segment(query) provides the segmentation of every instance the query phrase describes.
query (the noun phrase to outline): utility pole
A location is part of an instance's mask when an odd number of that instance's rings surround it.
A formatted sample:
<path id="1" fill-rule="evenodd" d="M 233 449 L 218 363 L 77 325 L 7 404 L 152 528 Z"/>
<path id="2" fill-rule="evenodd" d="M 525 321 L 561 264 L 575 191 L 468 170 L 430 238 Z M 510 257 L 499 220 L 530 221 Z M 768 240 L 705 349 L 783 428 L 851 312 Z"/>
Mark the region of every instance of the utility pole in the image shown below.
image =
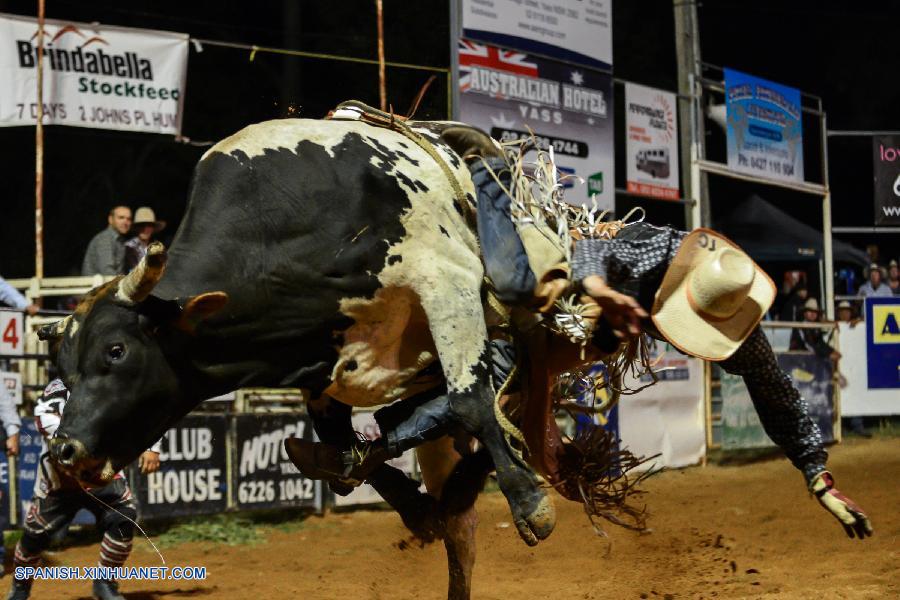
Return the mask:
<path id="1" fill-rule="evenodd" d="M 700 88 L 701 62 L 697 5 L 696 0 L 673 0 L 678 77 L 679 111 L 680 131 L 681 177 L 686 199 L 692 201 L 686 207 L 685 219 L 689 229 L 709 225 L 711 221 L 708 197 L 708 182 L 706 173 L 700 171 L 696 161 L 705 157 L 705 130 L 700 100 L 693 97 Z"/>

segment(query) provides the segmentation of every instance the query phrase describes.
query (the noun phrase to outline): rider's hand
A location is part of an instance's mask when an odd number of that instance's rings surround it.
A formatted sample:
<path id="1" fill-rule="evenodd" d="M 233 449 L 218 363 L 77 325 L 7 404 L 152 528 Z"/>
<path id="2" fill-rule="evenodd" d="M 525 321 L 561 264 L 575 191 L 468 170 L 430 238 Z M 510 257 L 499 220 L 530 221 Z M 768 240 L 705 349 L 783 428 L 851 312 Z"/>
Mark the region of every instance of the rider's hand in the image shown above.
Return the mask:
<path id="1" fill-rule="evenodd" d="M 821 505 L 834 515 L 841 523 L 850 538 L 856 537 L 862 539 L 873 534 L 873 528 L 869 519 L 862 509 L 851 500 L 834 488 L 834 480 L 829 472 L 825 471 L 815 477 L 809 488 L 814 493 Z"/>
<path id="2" fill-rule="evenodd" d="M 160 467 L 159 453 L 149 450 L 140 455 L 138 464 L 142 474 L 147 474 L 158 471 Z"/>
<path id="3" fill-rule="evenodd" d="M 601 277 L 592 274 L 581 281 L 585 293 L 591 297 L 602 310 L 602 315 L 618 337 L 637 336 L 641 334 L 640 319 L 648 317 L 647 313 L 639 304 L 635 298 L 618 292 L 609 287 Z"/>

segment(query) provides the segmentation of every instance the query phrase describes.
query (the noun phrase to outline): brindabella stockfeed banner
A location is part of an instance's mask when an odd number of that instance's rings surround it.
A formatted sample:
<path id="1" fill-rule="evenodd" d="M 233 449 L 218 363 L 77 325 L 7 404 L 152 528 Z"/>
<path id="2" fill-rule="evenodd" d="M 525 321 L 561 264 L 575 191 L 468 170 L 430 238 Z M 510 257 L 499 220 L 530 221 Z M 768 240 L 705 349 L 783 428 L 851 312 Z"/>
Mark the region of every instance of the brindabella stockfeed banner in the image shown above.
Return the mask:
<path id="1" fill-rule="evenodd" d="M 727 127 L 727 166 L 737 171 L 771 179 L 795 182 L 804 181 L 801 106 L 801 96 L 799 90 L 725 68 Z"/>
<path id="2" fill-rule="evenodd" d="M 188 36 L 184 34 L 47 20 L 44 35 L 44 124 L 49 124 L 169 134 L 177 135 L 180 131 L 188 51 Z M 0 14 L 0 126 L 33 125 L 37 117 L 37 21 L 33 18 Z"/>
<path id="3" fill-rule="evenodd" d="M 627 191 L 634 194 L 669 200 L 679 199 L 679 183 L 678 136 L 675 94 L 626 82 L 625 89 L 627 176 Z"/>
<path id="4" fill-rule="evenodd" d="M 614 210 L 614 166 L 612 76 L 606 73 L 462 39 L 459 43 L 459 62 L 460 120 L 485 130 L 495 139 L 506 142 L 530 138 L 532 130 L 543 151 L 553 147 L 557 166 L 561 173 L 580 177 L 585 184 L 578 184 L 571 178 L 566 182 L 565 200 L 574 205 L 591 205 L 591 198 L 595 197 L 600 208 Z"/>

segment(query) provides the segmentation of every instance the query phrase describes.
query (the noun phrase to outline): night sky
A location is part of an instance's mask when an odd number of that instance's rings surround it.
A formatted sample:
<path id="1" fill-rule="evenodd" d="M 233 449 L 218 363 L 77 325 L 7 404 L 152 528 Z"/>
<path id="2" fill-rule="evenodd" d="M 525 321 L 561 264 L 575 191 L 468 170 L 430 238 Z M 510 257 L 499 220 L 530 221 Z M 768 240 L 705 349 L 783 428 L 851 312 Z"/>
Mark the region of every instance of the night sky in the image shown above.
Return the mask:
<path id="1" fill-rule="evenodd" d="M 753 1 L 715 0 L 699 4 L 701 51 L 704 62 L 745 71 L 822 97 L 830 129 L 900 129 L 900 90 L 896 31 L 900 23 L 900 2 Z M 178 144 L 168 136 L 61 127 L 45 128 L 45 270 L 47 275 L 77 274 L 88 240 L 105 225 L 106 213 L 112 204 L 149 205 L 170 224 L 163 238 L 172 235 L 184 210 L 192 168 L 206 148 Z M 178 31 L 195 37 L 372 58 L 377 57 L 374 1 L 361 0 L 342 3 L 307 0 L 300 2 L 258 0 L 254 2 L 143 0 L 46 0 L 48 18 Z M 202 54 L 190 49 L 183 133 L 195 141 L 218 140 L 252 122 L 288 116 L 321 117 L 338 102 L 352 97 L 378 105 L 377 67 L 261 54 L 251 63 L 245 51 L 206 46 Z M 677 87 L 672 1 L 660 0 L 614 0 L 614 75 L 619 78 L 671 90 Z M 3 166 L 0 272 L 6 278 L 33 275 L 33 206 L 34 128 L 0 128 L 0 156 Z M 446 2 L 438 0 L 384 0 L 387 60 L 446 68 L 449 60 L 449 14 Z M 833 138 L 829 146 L 834 225 L 871 225 L 873 216 L 871 141 L 867 138 Z M 726 214 L 732 204 L 755 192 L 796 217 L 820 228 L 822 210 L 816 197 L 725 181 L 710 181 L 713 218 Z M 388 96 L 396 111 L 404 114 L 428 73 L 388 68 Z M 417 113 L 417 118 L 446 118 L 446 82 L 438 77 Z M 647 208 L 651 221 L 683 226 L 683 207 L 648 200 L 637 202 Z M 36 1 L 0 0 L 0 13 L 34 14 Z M 617 117 L 617 181 L 624 181 L 623 120 Z M 881 235 L 877 241 L 886 255 L 900 256 L 899 235 Z M 815 147 L 805 147 L 807 177 L 818 171 Z M 844 237 L 859 244 L 872 243 L 872 236 Z M 617 207 L 620 212 L 636 203 L 623 197 Z M 718 131 L 710 132 L 710 149 L 714 152 Z M 804 136 L 816 136 L 818 132 L 804 124 Z M 614 101 L 623 101 L 620 85 Z"/>

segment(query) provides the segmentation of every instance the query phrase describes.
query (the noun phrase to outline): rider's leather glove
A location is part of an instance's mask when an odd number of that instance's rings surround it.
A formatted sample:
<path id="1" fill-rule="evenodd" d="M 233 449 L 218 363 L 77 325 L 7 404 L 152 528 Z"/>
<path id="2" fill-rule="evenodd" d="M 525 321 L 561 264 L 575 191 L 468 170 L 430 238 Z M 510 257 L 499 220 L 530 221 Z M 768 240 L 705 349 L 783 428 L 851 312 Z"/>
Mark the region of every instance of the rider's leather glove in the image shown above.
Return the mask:
<path id="1" fill-rule="evenodd" d="M 817 498 L 821 505 L 825 508 L 839 520 L 850 538 L 857 537 L 861 539 L 873 534 L 873 528 L 869 519 L 861 508 L 834 487 L 834 481 L 829 471 L 824 471 L 813 478 L 809 489 Z"/>

